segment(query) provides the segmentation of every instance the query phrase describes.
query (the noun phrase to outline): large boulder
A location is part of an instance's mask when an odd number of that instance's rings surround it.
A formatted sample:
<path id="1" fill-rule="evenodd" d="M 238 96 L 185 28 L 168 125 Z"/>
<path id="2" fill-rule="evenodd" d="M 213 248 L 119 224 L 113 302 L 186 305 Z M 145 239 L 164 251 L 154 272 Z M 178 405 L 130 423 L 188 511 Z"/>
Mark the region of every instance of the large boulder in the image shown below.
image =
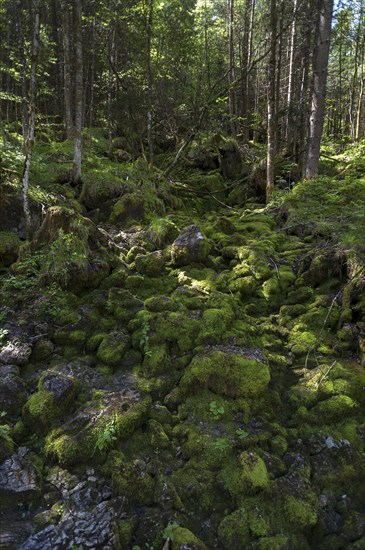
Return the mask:
<path id="1" fill-rule="evenodd" d="M 39 459 L 24 447 L 19 447 L 17 453 L 8 458 L 0 467 L 0 485 L 1 503 L 5 505 L 9 502 L 13 504 L 28 502 L 40 496 L 41 488 L 41 478 L 39 464 Z"/>
<path id="2" fill-rule="evenodd" d="M 210 249 L 209 243 L 203 235 L 197 225 L 193 224 L 184 229 L 173 243 L 171 250 L 172 261 L 175 266 L 181 266 L 193 263 L 204 263 L 208 256 Z"/>
<path id="3" fill-rule="evenodd" d="M 14 365 L 7 365 L 3 366 L 0 366 L 0 411 L 4 411 L 9 415 L 18 415 L 21 411 L 21 409 L 27 399 L 27 391 L 25 382 L 19 377 L 19 368 Z"/>

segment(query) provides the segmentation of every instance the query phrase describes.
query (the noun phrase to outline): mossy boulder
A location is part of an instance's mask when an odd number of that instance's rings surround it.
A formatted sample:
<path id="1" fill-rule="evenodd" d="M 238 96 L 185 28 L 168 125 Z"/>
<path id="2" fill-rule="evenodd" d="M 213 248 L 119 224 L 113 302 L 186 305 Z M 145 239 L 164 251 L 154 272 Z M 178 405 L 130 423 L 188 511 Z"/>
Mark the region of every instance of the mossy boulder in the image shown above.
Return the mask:
<path id="1" fill-rule="evenodd" d="M 182 266 L 194 263 L 203 263 L 207 260 L 210 249 L 209 243 L 195 224 L 193 224 L 185 228 L 175 240 L 171 247 L 171 251 L 172 263 L 176 266 Z"/>
<path id="2" fill-rule="evenodd" d="M 21 242 L 20 238 L 16 233 L 8 231 L 0 231 L 0 267 L 8 267 L 18 259 L 19 250 Z"/>
<path id="3" fill-rule="evenodd" d="M 28 396 L 27 388 L 25 383 L 19 376 L 19 368 L 15 366 L 6 365 L 8 366 L 0 366 L 0 411 L 11 417 L 18 415 L 26 401 Z"/>
<path id="4" fill-rule="evenodd" d="M 99 360 L 108 365 L 114 368 L 122 365 L 123 358 L 130 347 L 130 340 L 129 336 L 126 332 L 122 331 L 118 331 L 107 335 L 103 338 L 97 352 L 97 356 Z"/>
<path id="5" fill-rule="evenodd" d="M 193 393 L 204 387 L 220 395 L 224 395 L 228 397 L 234 397 L 255 398 L 263 394 L 267 389 L 270 379 L 270 372 L 267 364 L 249 357 L 244 352 L 216 351 L 203 355 L 199 355 L 195 357 L 185 372 L 180 384 L 181 391 L 185 394 Z"/>
<path id="6" fill-rule="evenodd" d="M 164 255 L 162 251 L 156 251 L 150 253 L 146 255 L 138 255 L 135 259 L 135 267 L 140 274 L 152 277 L 157 277 L 163 274 L 165 270 L 166 261 Z"/>
<path id="7" fill-rule="evenodd" d="M 112 451 L 112 488 L 114 493 L 125 498 L 127 506 L 147 506 L 152 504 L 154 491 L 154 481 L 147 471 L 146 463 L 140 459 L 136 459 L 130 462 L 125 461 L 121 455 Z"/>
<path id="8" fill-rule="evenodd" d="M 187 549 L 192 550 L 208 550 L 206 545 L 188 529 L 181 527 L 175 527 L 172 532 L 172 541 L 171 539 L 172 546 L 172 550 L 183 550 Z"/>
<path id="9" fill-rule="evenodd" d="M 357 416 L 359 412 L 359 404 L 350 397 L 346 395 L 335 395 L 315 405 L 309 412 L 309 418 L 314 423 L 324 425 L 335 423 L 347 418 Z"/>
<path id="10" fill-rule="evenodd" d="M 240 454 L 238 464 L 232 463 L 228 463 L 222 471 L 220 475 L 225 485 L 226 489 L 232 498 L 237 503 L 242 502 L 248 495 L 252 495 L 266 488 L 269 482 L 268 474 L 265 463 L 256 453 L 249 451 L 245 451 Z"/>
<path id="11" fill-rule="evenodd" d="M 145 216 L 145 212 L 144 199 L 142 194 L 138 192 L 128 193 L 122 196 L 115 204 L 113 208 L 112 212 L 110 216 L 110 223 L 117 225 L 122 225 L 131 220 L 139 221 L 143 220 Z"/>
<path id="12" fill-rule="evenodd" d="M 224 518 L 221 522 L 218 529 L 218 536 L 220 547 L 224 550 L 230 550 L 248 547 L 251 539 L 250 534 L 248 516 L 248 511 L 244 508 L 240 508 Z"/>
<path id="13" fill-rule="evenodd" d="M 199 337 L 199 343 L 210 344 L 217 344 L 222 342 L 225 332 L 229 329 L 234 319 L 234 312 L 229 306 L 223 309 L 214 308 L 206 309 L 203 313 L 202 318 L 201 329 Z"/>
<path id="14" fill-rule="evenodd" d="M 89 209 L 94 209 L 99 208 L 106 202 L 118 198 L 125 189 L 125 184 L 117 177 L 110 174 L 101 174 L 98 172 L 89 172 L 87 178 L 83 183 L 80 199 L 83 204 Z"/>
<path id="15" fill-rule="evenodd" d="M 31 396 L 23 408 L 23 419 L 25 424 L 36 433 L 43 434 L 58 424 L 65 415 L 70 412 L 70 408 L 75 398 L 76 390 L 76 383 L 71 377 L 58 373 L 50 371 L 46 371 L 41 377 L 38 384 L 38 391 Z"/>
<path id="16" fill-rule="evenodd" d="M 135 391 L 127 392 L 116 392 L 100 391 L 93 400 L 75 412 L 73 416 L 60 427 L 53 430 L 48 434 L 45 443 L 45 452 L 48 457 L 57 460 L 60 465 L 67 466 L 83 463 L 89 463 L 94 459 L 104 457 L 116 444 L 127 441 L 138 428 L 146 422 L 151 405 L 151 398 L 141 399 L 139 393 Z"/>
<path id="17" fill-rule="evenodd" d="M 106 307 L 107 312 L 118 320 L 118 321 L 127 322 L 133 318 L 137 312 L 143 309 L 143 302 L 137 298 L 129 291 L 121 288 L 110 288 L 108 292 Z"/>

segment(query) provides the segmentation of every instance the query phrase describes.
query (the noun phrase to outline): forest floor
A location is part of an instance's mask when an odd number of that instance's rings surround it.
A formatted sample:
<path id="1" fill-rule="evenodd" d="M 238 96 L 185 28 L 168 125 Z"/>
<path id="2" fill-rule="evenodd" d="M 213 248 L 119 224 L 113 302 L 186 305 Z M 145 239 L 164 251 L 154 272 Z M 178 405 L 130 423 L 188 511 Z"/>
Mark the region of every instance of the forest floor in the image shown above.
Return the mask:
<path id="1" fill-rule="evenodd" d="M 283 161 L 276 179 L 280 185 L 271 204 L 264 206 L 259 182 L 260 164 L 249 150 L 238 174 L 228 180 L 221 170 L 190 157 L 169 179 L 139 160 L 122 164 L 107 158 L 105 140 L 90 134 L 82 188 L 67 183 L 70 143 L 39 143 L 33 164 L 30 205 L 37 232 L 25 243 L 20 187 L 14 153 L 8 149 L 0 189 L 0 548 L 43 549 L 236 549 L 365 549 L 365 245 L 365 162 L 361 145 L 324 162 L 319 179 L 293 184 L 288 172 L 296 167 Z M 208 152 L 212 163 L 217 152 Z"/>

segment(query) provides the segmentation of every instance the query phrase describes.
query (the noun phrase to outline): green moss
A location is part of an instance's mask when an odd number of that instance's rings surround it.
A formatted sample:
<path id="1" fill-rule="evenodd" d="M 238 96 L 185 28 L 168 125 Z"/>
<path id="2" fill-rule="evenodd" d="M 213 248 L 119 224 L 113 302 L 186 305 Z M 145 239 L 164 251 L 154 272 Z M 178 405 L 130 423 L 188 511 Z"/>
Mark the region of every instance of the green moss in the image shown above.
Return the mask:
<path id="1" fill-rule="evenodd" d="M 70 331 L 66 329 L 59 329 L 54 332 L 53 336 L 53 340 L 58 344 L 64 345 L 68 345 L 74 347 L 78 349 L 82 349 L 86 343 L 87 337 L 87 332 L 82 330 L 72 330 Z"/>
<path id="2" fill-rule="evenodd" d="M 220 475 L 224 482 L 226 489 L 236 503 L 240 503 L 248 495 L 254 494 L 266 488 L 269 482 L 267 470 L 264 461 L 255 453 L 247 451 L 240 454 L 238 463 L 229 463 L 222 471 Z"/>
<path id="3" fill-rule="evenodd" d="M 143 220 L 145 216 L 145 212 L 144 199 L 142 193 L 137 192 L 126 194 L 120 199 L 116 202 L 113 208 L 110 218 L 110 223 L 115 224 L 122 225 L 129 221 L 134 220 Z"/>
<path id="4" fill-rule="evenodd" d="M 150 346 L 168 343 L 176 345 L 181 353 L 190 352 L 194 347 L 194 342 L 199 332 L 200 322 L 189 312 L 182 312 L 169 312 L 153 314 L 150 318 L 149 322 L 151 331 L 150 340 Z"/>
<path id="5" fill-rule="evenodd" d="M 179 527 L 173 528 L 172 550 L 179 550 L 182 548 L 188 548 L 192 550 L 208 550 L 205 544 L 189 530 L 185 528 Z"/>
<path id="6" fill-rule="evenodd" d="M 223 309 L 208 309 L 203 312 L 201 327 L 198 343 L 209 344 L 215 344 L 222 343 L 224 333 L 225 333 L 232 323 L 234 319 L 234 314 L 231 308 Z"/>
<path id="7" fill-rule="evenodd" d="M 151 447 L 157 450 L 169 449 L 171 448 L 171 444 L 170 440 L 165 431 L 161 423 L 151 419 L 148 423 L 148 431 Z"/>
<path id="8" fill-rule="evenodd" d="M 125 332 L 119 331 L 121 332 L 114 333 L 104 336 L 104 337 L 98 349 L 97 354 L 98 359 L 103 362 L 115 368 L 121 365 L 123 359 L 126 353 L 130 346 L 129 337 Z"/>
<path id="9" fill-rule="evenodd" d="M 185 394 L 194 393 L 203 387 L 207 388 L 220 395 L 231 397 L 246 397 L 251 398 L 256 397 L 265 391 L 270 380 L 270 375 L 268 366 L 253 359 L 250 359 L 238 353 L 227 353 L 220 351 L 216 351 L 209 354 L 195 357 L 186 371 L 181 381 L 180 387 Z"/>
<path id="10" fill-rule="evenodd" d="M 314 526 L 318 520 L 318 516 L 316 511 L 312 504 L 303 500 L 298 499 L 292 496 L 287 496 L 284 502 L 284 507 L 283 512 L 286 516 L 287 520 L 290 524 L 295 525 L 298 530 L 304 530 Z"/>
<path id="11" fill-rule="evenodd" d="M 16 233 L 10 232 L 0 231 L 0 267 L 8 267 L 18 259 L 19 250 L 21 243 L 20 239 Z"/>
<path id="12" fill-rule="evenodd" d="M 59 396 L 51 391 L 47 391 L 43 386 L 43 381 L 46 379 L 47 373 L 41 377 L 38 386 L 38 391 L 33 394 L 24 406 L 22 413 L 24 422 L 30 429 L 39 434 L 43 434 L 50 430 L 54 426 L 58 425 L 62 418 L 70 411 L 70 407 L 75 398 L 76 386 L 73 380 L 66 376 L 62 376 L 66 384 L 65 388 Z"/>
<path id="13" fill-rule="evenodd" d="M 88 339 L 85 347 L 86 351 L 91 352 L 96 352 L 99 347 L 101 343 L 106 335 L 103 333 L 99 334 L 95 334 Z"/>
<path id="14" fill-rule="evenodd" d="M 135 268 L 140 274 L 145 275 L 151 277 L 157 277 L 162 275 L 165 271 L 166 261 L 163 252 L 158 251 L 145 255 L 137 255 L 135 259 Z"/>
<path id="15" fill-rule="evenodd" d="M 286 440 L 283 436 L 279 435 L 276 435 L 276 436 L 272 438 L 270 442 L 271 448 L 273 453 L 280 457 L 284 455 L 287 450 L 288 446 L 288 444 Z"/>
<path id="16" fill-rule="evenodd" d="M 358 403 L 346 395 L 337 395 L 319 403 L 312 408 L 309 413 L 311 421 L 317 424 L 325 425 L 334 423 L 345 418 L 356 416 L 359 411 L 359 407 Z"/>
<path id="17" fill-rule="evenodd" d="M 153 479 L 146 471 L 146 466 L 143 461 L 137 459 L 131 462 L 126 462 L 122 455 L 114 452 L 111 457 L 112 467 L 111 478 L 112 476 L 112 488 L 115 494 L 124 497 L 127 506 L 146 506 L 151 505 L 153 501 L 154 485 Z"/>
<path id="18" fill-rule="evenodd" d="M 248 511 L 244 508 L 240 508 L 223 519 L 220 524 L 218 530 L 218 535 L 220 546 L 224 550 L 229 550 L 248 547 L 251 539 L 250 534 L 248 518 Z"/>
<path id="19" fill-rule="evenodd" d="M 248 297 L 253 295 L 258 288 L 258 284 L 256 280 L 253 276 L 248 276 L 244 277 L 240 277 L 231 281 L 229 284 L 229 289 L 233 292 L 238 292 L 242 298 Z"/>
<path id="20" fill-rule="evenodd" d="M 289 548 L 290 540 L 288 536 L 279 534 L 273 537 L 263 537 L 259 540 L 255 546 L 255 550 L 282 550 L 286 548 Z M 294 547 L 299 550 L 299 546 L 292 546 Z"/>
<path id="21" fill-rule="evenodd" d="M 143 363 L 143 367 L 149 375 L 153 376 L 157 376 L 166 372 L 170 371 L 172 367 L 172 363 L 170 355 L 169 355 L 167 346 L 163 344 L 163 345 L 149 347 L 146 351 Z"/>
<path id="22" fill-rule="evenodd" d="M 100 402 L 94 402 L 85 406 L 85 413 L 80 415 L 73 420 L 54 430 L 47 435 L 45 442 L 45 452 L 48 457 L 55 459 L 63 466 L 68 466 L 81 463 L 87 463 L 110 450 L 110 446 L 98 453 L 97 443 L 111 421 L 114 427 L 113 432 L 115 439 L 110 441 L 111 446 L 128 440 L 135 431 L 146 421 L 151 405 L 151 398 L 145 398 L 140 402 L 132 405 L 126 410 L 122 410 L 120 400 L 111 401 L 110 394 L 105 394 L 107 401 L 103 401 L 105 393 L 101 392 Z M 103 408 L 103 414 L 97 416 L 88 414 L 90 406 L 94 411 Z"/>

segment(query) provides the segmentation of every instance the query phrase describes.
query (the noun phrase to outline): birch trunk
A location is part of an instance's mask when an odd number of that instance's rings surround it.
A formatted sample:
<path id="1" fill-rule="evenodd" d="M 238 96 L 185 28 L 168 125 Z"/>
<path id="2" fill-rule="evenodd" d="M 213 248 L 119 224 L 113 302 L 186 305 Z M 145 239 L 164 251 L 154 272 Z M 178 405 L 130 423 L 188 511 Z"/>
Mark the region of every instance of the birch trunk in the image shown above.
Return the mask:
<path id="1" fill-rule="evenodd" d="M 275 68 L 276 70 L 276 29 L 277 25 L 276 12 L 276 0 L 271 0 L 270 5 L 270 54 L 268 68 L 268 91 L 267 114 L 267 171 L 266 194 L 266 202 L 270 201 L 274 187 L 274 159 L 276 146 L 275 141 L 275 127 L 276 115 L 275 111 L 276 101 L 275 95 L 276 89 Z"/>
<path id="2" fill-rule="evenodd" d="M 28 118 L 26 128 L 26 135 L 23 136 L 25 158 L 24 162 L 22 184 L 23 204 L 23 208 L 26 221 L 27 233 L 29 237 L 32 232 L 32 224 L 28 193 L 29 189 L 29 176 L 32 154 L 32 148 L 34 139 L 35 129 L 36 97 L 36 72 L 38 60 L 40 25 L 40 0 L 33 0 L 34 22 L 30 66 L 29 91 L 28 98 Z"/>
<path id="3" fill-rule="evenodd" d="M 75 184 L 81 180 L 81 170 L 82 134 L 83 101 L 83 62 L 82 39 L 82 11 L 81 0 L 75 0 L 75 113 L 74 136 L 74 149 L 73 170 L 72 179 Z"/>

